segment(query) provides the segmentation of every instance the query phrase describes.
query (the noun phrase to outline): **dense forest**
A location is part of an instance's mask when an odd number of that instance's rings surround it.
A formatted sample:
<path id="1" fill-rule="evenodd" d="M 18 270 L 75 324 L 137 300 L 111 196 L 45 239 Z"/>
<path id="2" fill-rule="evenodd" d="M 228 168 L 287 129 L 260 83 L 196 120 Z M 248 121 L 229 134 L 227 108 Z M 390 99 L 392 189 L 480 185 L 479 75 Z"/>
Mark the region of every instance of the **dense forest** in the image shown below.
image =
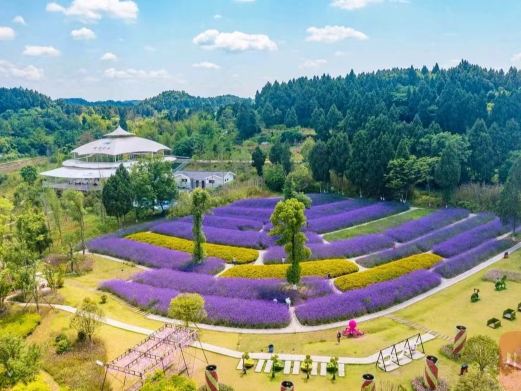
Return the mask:
<path id="1" fill-rule="evenodd" d="M 172 147 L 176 154 L 189 156 L 205 154 L 220 157 L 229 155 L 235 146 L 251 139 L 254 145 L 263 141 L 291 144 L 302 141 L 305 128 L 313 128 L 315 133 L 306 132 L 308 152 L 305 157 L 315 180 L 328 183 L 334 179 L 345 179 L 362 194 L 372 196 L 397 195 L 401 198 L 407 198 L 410 188 L 417 185 L 451 188 L 464 182 L 499 183 L 504 181 L 514 157 L 521 155 L 521 72 L 514 68 L 507 71 L 487 69 L 463 61 L 456 68 L 442 69 L 436 65 L 432 67 L 393 69 L 357 74 L 352 71 L 343 77 L 320 76 L 266 84 L 251 100 L 228 95 L 212 98 L 194 97 L 184 92 L 168 91 L 140 102 L 87 102 L 80 99 L 54 101 L 33 91 L 18 89 L 0 89 L 0 154 L 5 157 L 65 153 L 75 145 L 99 137 L 120 122 L 138 134 L 155 139 Z M 272 129 L 268 138 L 262 129 Z M 439 183 L 442 176 L 447 183 Z"/>

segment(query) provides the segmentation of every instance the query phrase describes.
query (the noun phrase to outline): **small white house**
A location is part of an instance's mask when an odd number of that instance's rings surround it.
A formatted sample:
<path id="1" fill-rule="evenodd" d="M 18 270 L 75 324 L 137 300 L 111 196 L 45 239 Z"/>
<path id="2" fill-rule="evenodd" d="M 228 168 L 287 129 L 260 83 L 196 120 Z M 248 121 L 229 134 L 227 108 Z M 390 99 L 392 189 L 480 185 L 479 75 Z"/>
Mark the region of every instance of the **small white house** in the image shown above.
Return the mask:
<path id="1" fill-rule="evenodd" d="M 205 189 L 203 188 L 213 189 L 227 184 L 233 182 L 235 174 L 231 172 L 198 171 L 177 171 L 174 175 L 178 188 L 183 189 L 191 190 L 199 187 Z"/>

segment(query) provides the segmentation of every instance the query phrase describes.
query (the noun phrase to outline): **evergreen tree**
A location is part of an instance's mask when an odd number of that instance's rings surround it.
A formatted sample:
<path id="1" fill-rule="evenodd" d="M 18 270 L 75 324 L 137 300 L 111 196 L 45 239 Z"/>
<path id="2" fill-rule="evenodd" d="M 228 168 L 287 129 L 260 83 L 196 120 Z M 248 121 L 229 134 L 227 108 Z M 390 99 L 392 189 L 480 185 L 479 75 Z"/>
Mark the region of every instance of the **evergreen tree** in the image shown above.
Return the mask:
<path id="1" fill-rule="evenodd" d="M 121 164 L 117 169 L 114 175 L 107 180 L 102 191 L 102 202 L 108 216 L 115 216 L 120 224 L 123 217 L 132 209 L 133 193 L 130 175 L 124 166 Z"/>
<path id="2" fill-rule="evenodd" d="M 326 123 L 325 114 L 324 109 L 316 107 L 312 113 L 311 118 L 310 125 L 315 129 L 318 139 L 325 140 L 329 137 L 327 137 L 329 129 L 328 130 Z"/>
<path id="3" fill-rule="evenodd" d="M 278 137 L 270 149 L 269 154 L 269 159 L 272 164 L 278 164 L 282 162 L 283 146 L 281 141 Z"/>
<path id="4" fill-rule="evenodd" d="M 373 196 L 382 196 L 385 191 L 385 176 L 387 173 L 389 162 L 394 155 L 394 152 L 388 134 L 381 134 L 377 139 L 373 139 L 369 144 L 367 156 L 367 162 L 368 162 L 366 174 L 367 188 L 368 193 Z"/>
<path id="5" fill-rule="evenodd" d="M 252 153 L 252 166 L 255 167 L 258 176 L 262 176 L 263 174 L 263 169 L 265 162 L 266 157 L 265 153 L 261 150 L 259 146 L 258 145 Z"/>
<path id="6" fill-rule="evenodd" d="M 476 121 L 472 128 L 469 130 L 468 135 L 469 144 L 471 152 L 469 162 L 469 164 L 473 179 L 480 182 L 489 182 L 493 175 L 495 156 L 491 138 L 488 132 L 488 130 L 484 121 L 480 119 Z"/>
<path id="7" fill-rule="evenodd" d="M 288 283 L 296 285 L 300 282 L 301 274 L 300 262 L 309 258 L 311 251 L 305 246 L 307 239 L 302 230 L 306 224 L 306 218 L 304 212 L 305 207 L 303 203 L 293 198 L 287 200 L 278 202 L 270 219 L 273 227 L 269 234 L 280 237 L 277 242 L 284 247 L 289 265 L 287 272 L 287 279 Z"/>
<path id="8" fill-rule="evenodd" d="M 445 148 L 435 169 L 435 174 L 434 179 L 438 186 L 442 189 L 444 202 L 449 203 L 454 190 L 459 183 L 461 174 L 461 166 L 459 157 L 453 144 L 449 143 Z"/>
<path id="9" fill-rule="evenodd" d="M 409 140 L 405 138 L 402 138 L 398 144 L 394 158 L 397 159 L 405 159 L 405 160 L 409 159 L 410 155 L 409 146 Z"/>
<path id="10" fill-rule="evenodd" d="M 207 241 L 202 228 L 203 219 L 205 214 L 211 206 L 210 194 L 205 189 L 196 188 L 192 193 L 192 204 L 191 213 L 193 217 L 193 226 L 192 230 L 193 238 L 193 246 L 192 261 L 196 264 L 202 263 L 205 257 L 204 243 Z"/>
<path id="11" fill-rule="evenodd" d="M 255 112 L 250 104 L 244 103 L 239 106 L 237 116 L 236 125 L 241 139 L 247 139 L 260 132 L 260 129 Z"/>
<path id="12" fill-rule="evenodd" d="M 270 127 L 275 124 L 275 113 L 272 105 L 268 102 L 264 107 L 262 111 L 262 119 L 267 127 Z"/>
<path id="13" fill-rule="evenodd" d="M 290 171 L 291 173 L 292 166 L 291 155 L 291 151 L 288 143 L 284 143 L 282 146 L 281 161 L 282 167 L 287 175 Z"/>
<path id="14" fill-rule="evenodd" d="M 284 120 L 284 125 L 288 128 L 296 127 L 298 124 L 298 120 L 296 112 L 294 108 L 295 107 L 291 107 L 286 113 Z"/>
<path id="15" fill-rule="evenodd" d="M 358 131 L 354 136 L 352 146 L 352 152 L 350 160 L 348 162 L 347 176 L 351 183 L 359 188 L 360 196 L 367 190 L 367 169 L 369 164 L 368 159 L 368 149 L 369 139 L 366 131 Z"/>
<path id="16" fill-rule="evenodd" d="M 272 191 L 277 192 L 281 191 L 284 185 L 285 181 L 286 175 L 283 168 L 280 164 L 273 164 L 267 166 L 264 171 L 264 180 L 268 188 Z"/>
<path id="17" fill-rule="evenodd" d="M 343 132 L 339 132 L 334 135 L 328 140 L 327 145 L 329 153 L 329 165 L 330 169 L 334 171 L 339 177 L 343 176 L 347 169 L 347 162 L 349 161 L 351 154 L 351 148 L 347 134 Z"/>
<path id="18" fill-rule="evenodd" d="M 329 182 L 330 175 L 329 172 L 330 169 L 329 164 L 329 153 L 327 145 L 324 141 L 318 141 L 314 146 L 311 151 L 309 157 L 309 163 L 312 173 L 313 178 L 318 181 L 323 182 Z"/>
<path id="19" fill-rule="evenodd" d="M 326 125 L 328 130 L 336 130 L 339 126 L 342 120 L 343 120 L 343 116 L 341 112 L 340 112 L 335 104 L 332 104 L 327 114 L 326 121 Z"/>
<path id="20" fill-rule="evenodd" d="M 38 177 L 38 175 L 37 171 L 35 167 L 31 165 L 23 167 L 20 171 L 20 175 L 25 183 L 32 185 L 34 184 Z"/>
<path id="21" fill-rule="evenodd" d="M 513 164 L 501 193 L 498 205 L 498 214 L 503 222 L 513 225 L 512 226 L 515 235 L 516 227 L 521 218 L 521 157 L 518 157 Z"/>

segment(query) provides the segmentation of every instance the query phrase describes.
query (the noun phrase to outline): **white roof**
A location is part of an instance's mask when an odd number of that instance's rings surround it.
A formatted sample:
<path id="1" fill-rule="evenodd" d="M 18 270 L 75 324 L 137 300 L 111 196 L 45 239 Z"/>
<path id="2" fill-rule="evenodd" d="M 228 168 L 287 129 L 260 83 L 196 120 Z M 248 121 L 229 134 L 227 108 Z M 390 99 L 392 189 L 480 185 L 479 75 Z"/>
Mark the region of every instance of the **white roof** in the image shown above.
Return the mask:
<path id="1" fill-rule="evenodd" d="M 234 176 L 234 173 L 230 172 L 205 171 L 177 171 L 174 176 L 183 176 L 192 179 L 197 180 L 201 180 L 206 179 L 210 177 L 224 177 L 229 174 L 230 175 Z"/>
<path id="2" fill-rule="evenodd" d="M 101 169 L 99 170 L 91 169 L 73 168 L 67 167 L 60 167 L 52 170 L 40 173 L 40 175 L 48 177 L 67 179 L 103 179 L 108 178 L 114 174 L 116 170 L 115 168 L 111 169 Z"/>
<path id="3" fill-rule="evenodd" d="M 164 151 L 169 150 L 169 148 L 157 142 L 136 136 L 126 131 L 120 127 L 118 128 L 101 139 L 90 142 L 75 149 L 72 152 L 80 156 L 101 154 L 114 156 L 133 153 L 156 153 L 160 151 Z"/>

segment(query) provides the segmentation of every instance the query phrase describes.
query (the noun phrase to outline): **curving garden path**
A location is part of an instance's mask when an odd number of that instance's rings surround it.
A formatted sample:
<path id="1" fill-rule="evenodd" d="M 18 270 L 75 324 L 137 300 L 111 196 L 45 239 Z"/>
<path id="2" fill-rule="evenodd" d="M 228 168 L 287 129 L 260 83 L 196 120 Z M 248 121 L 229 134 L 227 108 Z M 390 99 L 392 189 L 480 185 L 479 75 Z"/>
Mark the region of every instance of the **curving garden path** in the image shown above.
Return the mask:
<path id="1" fill-rule="evenodd" d="M 442 278 L 441 284 L 435 288 L 406 301 L 381 311 L 369 314 L 356 318 L 358 323 L 364 322 L 388 315 L 408 307 L 429 297 L 467 278 L 497 262 L 503 258 L 503 252 L 457 276 L 449 279 Z M 251 329 L 211 325 L 205 324 L 198 324 L 197 326 L 202 329 L 224 332 L 228 332 L 250 334 L 279 334 L 300 333 L 326 330 L 334 328 L 344 328 L 347 321 L 343 321 L 313 326 L 302 325 L 295 316 L 293 307 L 290 310 L 291 320 L 290 324 L 285 328 L 271 329 Z M 152 314 L 148 314 L 146 318 L 166 323 L 180 324 L 181 322 L 174 319 Z M 96 255 L 111 260 L 128 264 L 131 262 L 95 253 Z M 521 248 L 521 241 L 505 251 L 511 253 Z"/>

